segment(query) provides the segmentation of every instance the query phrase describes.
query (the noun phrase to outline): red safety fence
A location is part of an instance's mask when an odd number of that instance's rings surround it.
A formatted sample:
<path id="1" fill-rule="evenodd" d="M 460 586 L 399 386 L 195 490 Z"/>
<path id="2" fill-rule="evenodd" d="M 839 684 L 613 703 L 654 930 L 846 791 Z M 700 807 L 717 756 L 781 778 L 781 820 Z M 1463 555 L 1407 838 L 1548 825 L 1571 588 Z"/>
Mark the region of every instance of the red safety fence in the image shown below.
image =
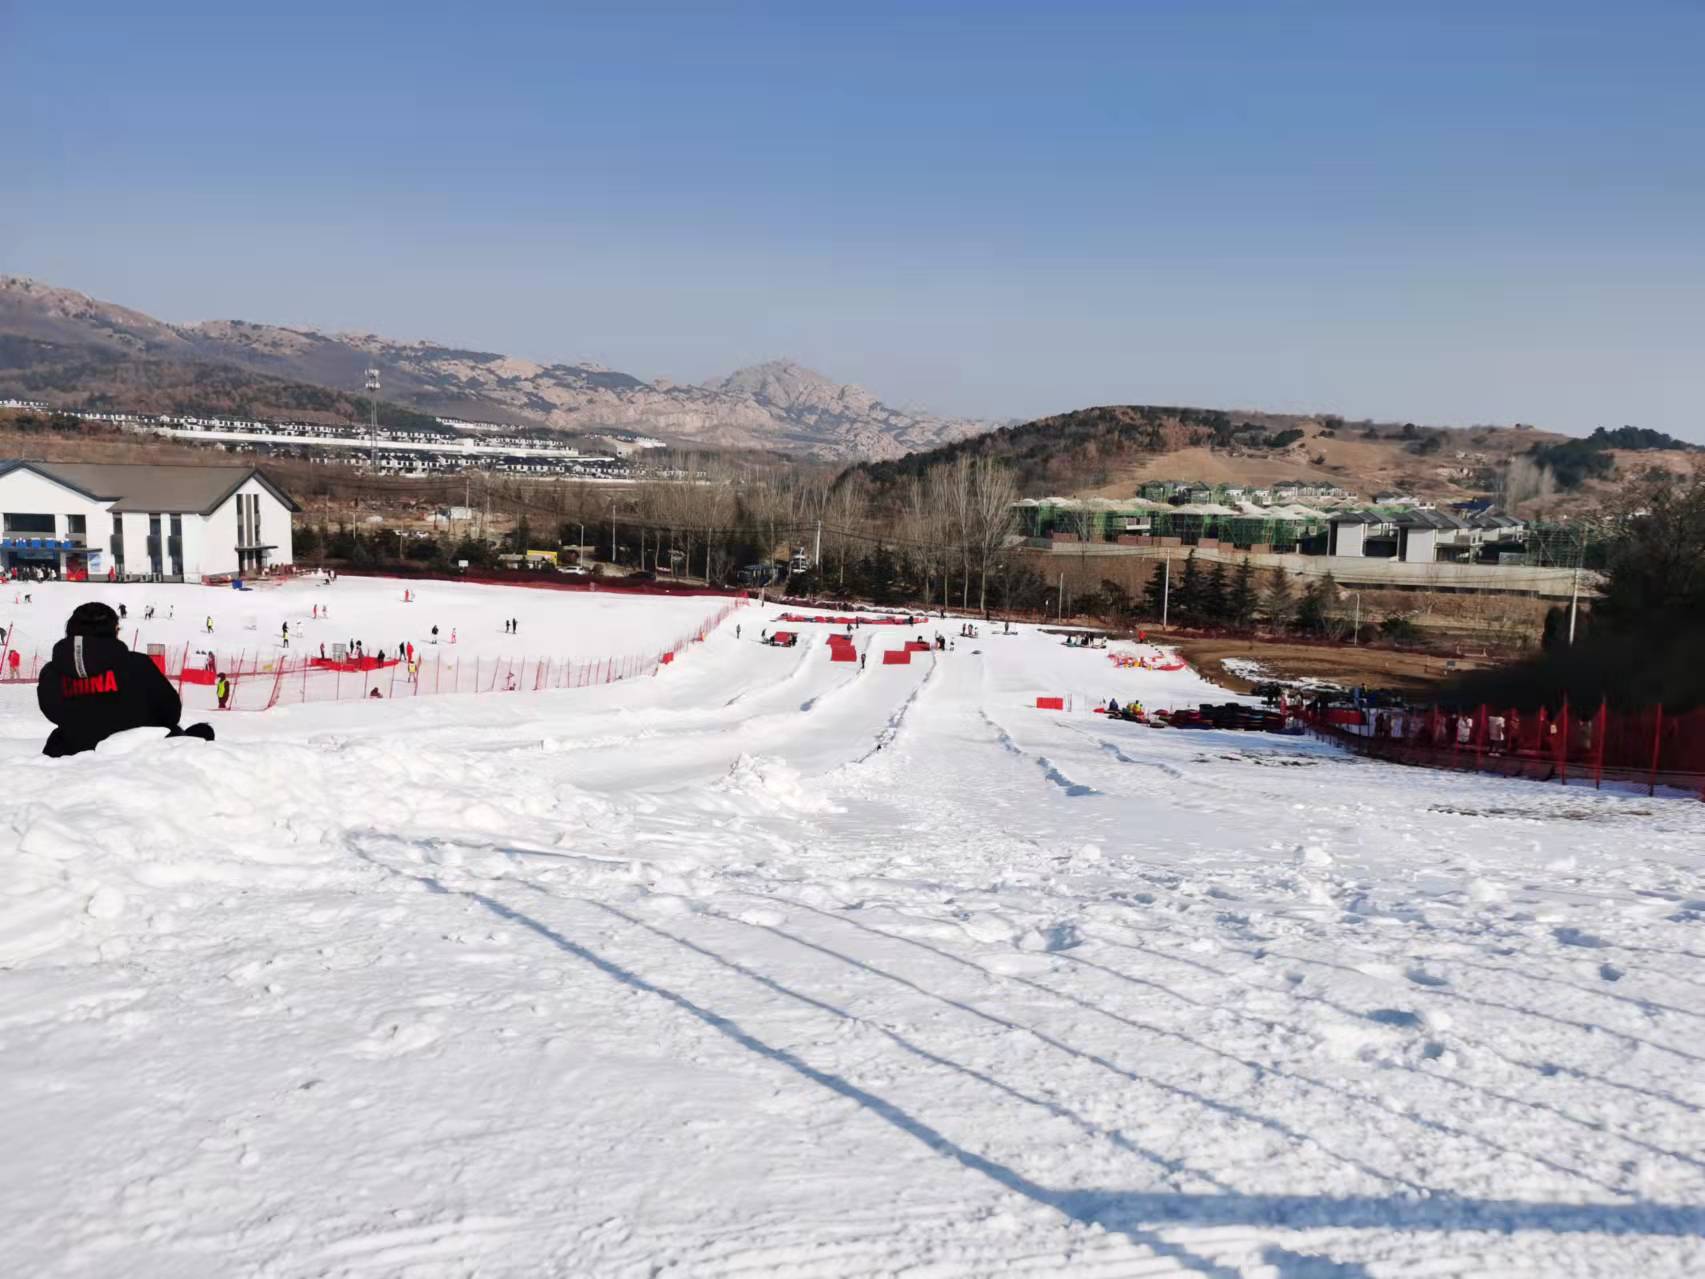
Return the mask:
<path id="1" fill-rule="evenodd" d="M 876 625 L 889 625 L 910 626 L 927 624 L 929 619 L 920 615 L 849 615 L 835 616 L 786 613 L 777 618 L 778 621 L 793 624 L 816 624 L 858 627 Z"/>
<path id="2" fill-rule="evenodd" d="M 187 710 L 219 710 L 215 686 L 218 673 L 225 674 L 231 690 L 224 709 L 261 711 L 280 705 L 462 693 L 527 692 L 579 688 L 654 675 L 691 644 L 701 641 L 748 601 L 739 596 L 658 651 L 600 657 L 461 657 L 450 644 L 415 650 L 414 662 L 395 659 L 382 663 L 372 656 L 338 662 L 312 655 L 254 654 L 244 651 L 224 659 L 186 643 L 154 659 L 176 685 Z M 0 646 L 0 683 L 34 683 L 47 656 L 35 651 L 26 659 L 7 646 Z"/>
<path id="3" fill-rule="evenodd" d="M 1705 708 L 1674 714 L 1661 707 L 1617 712 L 1603 704 L 1585 713 L 1564 703 L 1560 708 L 1526 712 L 1482 706 L 1469 710 L 1412 710 L 1334 706 L 1301 715 L 1313 732 L 1363 754 L 1408 764 L 1481 771 L 1548 781 L 1602 784 L 1606 780 L 1644 785 L 1651 794 L 1660 786 L 1705 793 Z"/>

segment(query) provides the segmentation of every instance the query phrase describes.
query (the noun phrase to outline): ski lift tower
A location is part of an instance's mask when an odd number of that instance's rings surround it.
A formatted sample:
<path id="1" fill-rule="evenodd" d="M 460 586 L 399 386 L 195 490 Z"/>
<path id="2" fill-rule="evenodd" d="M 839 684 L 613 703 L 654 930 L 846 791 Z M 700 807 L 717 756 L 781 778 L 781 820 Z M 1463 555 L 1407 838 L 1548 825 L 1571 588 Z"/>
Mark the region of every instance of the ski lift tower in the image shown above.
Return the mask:
<path id="1" fill-rule="evenodd" d="M 365 388 L 370 398 L 370 469 L 377 475 L 377 400 L 380 387 L 380 370 L 375 366 L 370 366 L 365 371 Z"/>

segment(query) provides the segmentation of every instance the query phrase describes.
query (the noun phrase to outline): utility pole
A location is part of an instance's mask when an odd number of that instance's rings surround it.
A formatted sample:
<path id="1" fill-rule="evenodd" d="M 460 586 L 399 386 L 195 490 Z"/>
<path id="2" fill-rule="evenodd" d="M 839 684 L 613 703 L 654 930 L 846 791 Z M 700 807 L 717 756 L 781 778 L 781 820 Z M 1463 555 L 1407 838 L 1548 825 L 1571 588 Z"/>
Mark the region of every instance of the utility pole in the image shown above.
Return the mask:
<path id="1" fill-rule="evenodd" d="M 1169 612 L 1170 580 L 1170 555 L 1163 560 L 1163 605 L 1162 628 L 1163 632 L 1167 627 Z"/>
<path id="2" fill-rule="evenodd" d="M 1058 620 L 1063 621 L 1064 583 L 1064 576 L 1062 571 L 1059 578 L 1058 599 Z"/>
<path id="3" fill-rule="evenodd" d="M 1573 575 L 1569 620 L 1568 642 L 1571 647 L 1575 641 L 1581 571 L 1584 559 L 1585 534 L 1583 530 L 1577 545 L 1577 555 Z"/>
<path id="4" fill-rule="evenodd" d="M 365 370 L 365 388 L 370 398 L 370 470 L 377 475 L 377 400 L 381 385 L 379 367 L 371 366 Z"/>
<path id="5" fill-rule="evenodd" d="M 817 522 L 816 536 L 812 570 L 820 573 L 821 557 L 822 522 L 820 518 Z"/>
<path id="6" fill-rule="evenodd" d="M 1359 646 L 1359 628 L 1360 606 L 1361 591 L 1351 591 L 1350 593 L 1355 597 L 1355 601 L 1352 644 Z"/>
<path id="7" fill-rule="evenodd" d="M 613 501 L 610 509 L 611 527 L 611 563 L 614 564 L 616 560 L 616 529 L 615 506 Z"/>

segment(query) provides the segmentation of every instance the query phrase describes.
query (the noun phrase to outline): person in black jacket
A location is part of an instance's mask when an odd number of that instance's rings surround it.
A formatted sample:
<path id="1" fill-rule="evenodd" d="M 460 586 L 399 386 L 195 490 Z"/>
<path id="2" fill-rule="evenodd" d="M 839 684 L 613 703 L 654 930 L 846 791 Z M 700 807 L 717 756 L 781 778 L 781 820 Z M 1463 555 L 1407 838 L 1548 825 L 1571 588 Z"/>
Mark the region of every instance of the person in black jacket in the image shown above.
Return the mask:
<path id="1" fill-rule="evenodd" d="M 66 625 L 66 637 L 55 644 L 51 660 L 43 666 L 38 682 L 38 704 L 43 714 L 56 725 L 42 753 L 56 758 L 91 750 L 107 737 L 134 728 L 152 726 L 167 729 L 169 736 L 190 735 L 213 741 L 213 730 L 204 723 L 180 729 L 181 698 L 150 657 L 130 651 L 117 637 L 118 616 L 107 604 L 87 603 L 77 606 Z"/>

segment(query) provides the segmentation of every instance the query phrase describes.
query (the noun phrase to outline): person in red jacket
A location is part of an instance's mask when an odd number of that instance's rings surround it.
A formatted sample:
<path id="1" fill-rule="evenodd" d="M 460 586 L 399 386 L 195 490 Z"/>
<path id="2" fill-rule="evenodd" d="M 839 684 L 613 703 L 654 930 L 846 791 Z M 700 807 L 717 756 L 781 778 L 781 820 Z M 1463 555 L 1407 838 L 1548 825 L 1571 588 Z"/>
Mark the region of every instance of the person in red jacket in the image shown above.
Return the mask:
<path id="1" fill-rule="evenodd" d="M 166 729 L 168 736 L 190 735 L 213 741 L 213 730 L 205 722 L 180 729 L 181 698 L 150 657 L 130 651 L 117 637 L 119 618 L 108 605 L 90 602 L 77 606 L 66 625 L 66 637 L 57 642 L 38 679 L 38 704 L 44 716 L 56 726 L 44 745 L 43 754 L 58 758 L 91 750 L 106 738 L 129 729 L 151 726 Z"/>

